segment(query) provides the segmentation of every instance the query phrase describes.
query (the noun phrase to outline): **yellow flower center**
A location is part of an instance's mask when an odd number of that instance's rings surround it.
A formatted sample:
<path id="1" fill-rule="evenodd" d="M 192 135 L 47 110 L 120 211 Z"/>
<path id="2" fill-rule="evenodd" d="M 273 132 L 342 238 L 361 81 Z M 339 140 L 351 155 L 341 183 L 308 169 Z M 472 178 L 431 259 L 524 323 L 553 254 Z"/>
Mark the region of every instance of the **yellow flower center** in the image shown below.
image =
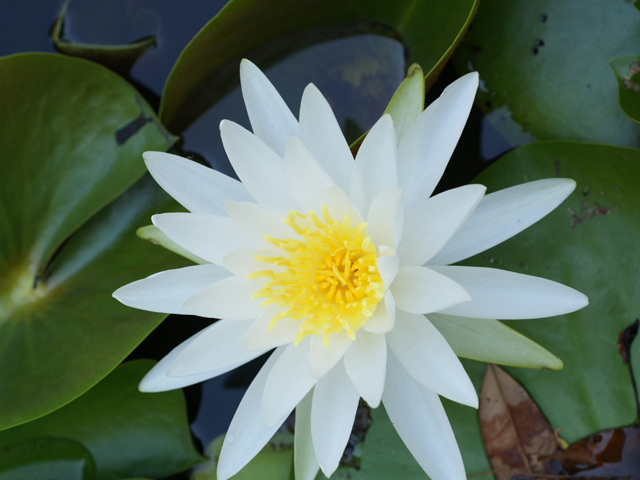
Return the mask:
<path id="1" fill-rule="evenodd" d="M 363 222 L 353 227 L 347 214 L 342 222 L 331 219 L 326 204 L 322 208 L 322 220 L 312 210 L 307 215 L 294 210 L 290 211 L 284 223 L 303 239 L 281 239 L 265 236 L 267 241 L 281 249 L 287 255 L 278 257 L 254 256 L 258 261 L 284 267 L 284 271 L 277 273 L 270 270 L 261 270 L 248 275 L 250 279 L 269 277 L 263 288 L 254 293 L 253 298 L 267 298 L 260 307 L 276 304 L 286 309 L 271 319 L 269 328 L 273 329 L 279 320 L 289 318 L 302 321 L 294 342 L 296 346 L 308 334 L 323 335 L 323 345 L 327 347 L 331 335 L 345 330 L 351 339 L 355 339 L 355 332 L 363 326 L 375 311 L 377 304 L 384 296 L 384 289 L 376 264 L 376 249 L 365 229 L 367 224 Z"/>

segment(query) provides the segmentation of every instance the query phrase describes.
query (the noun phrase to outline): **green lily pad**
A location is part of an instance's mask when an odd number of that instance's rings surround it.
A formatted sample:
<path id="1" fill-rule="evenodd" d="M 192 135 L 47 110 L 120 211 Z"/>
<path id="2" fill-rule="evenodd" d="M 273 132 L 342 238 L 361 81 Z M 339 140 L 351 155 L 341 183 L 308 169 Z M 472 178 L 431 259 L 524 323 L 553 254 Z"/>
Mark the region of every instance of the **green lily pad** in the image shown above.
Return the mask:
<path id="1" fill-rule="evenodd" d="M 548 319 L 504 322 L 547 349 L 564 361 L 564 369 L 559 372 L 507 368 L 508 372 L 524 385 L 554 428 L 562 428 L 562 435 L 569 443 L 595 432 L 632 423 L 635 418 L 635 402 L 628 371 L 622 363 L 616 346 L 619 333 L 640 313 L 638 240 L 640 233 L 640 151 L 610 146 L 567 142 L 542 142 L 515 149 L 475 179 L 492 191 L 528 181 L 556 176 L 573 178 L 577 183 L 577 189 L 560 207 L 535 225 L 500 245 L 465 262 L 469 264 L 494 267 L 547 278 L 566 284 L 586 294 L 590 300 L 590 306 L 572 314 Z M 635 370 L 640 372 L 640 355 L 631 355 Z"/>
<path id="2" fill-rule="evenodd" d="M 163 150 L 174 140 L 158 124 L 150 108 L 126 82 L 103 67 L 83 60 L 48 54 L 23 54 L 0 59 L 0 111 L 11 112 L 11 120 L 0 129 L 0 146 L 7 160 L 0 163 L 0 272 L 0 364 L 7 366 L 0 371 L 0 430 L 40 417 L 74 399 L 104 377 L 163 319 L 162 315 L 144 313 L 126 308 L 111 298 L 111 293 L 120 286 L 167 267 L 186 265 L 179 258 L 136 239 L 135 230 L 149 221 L 150 215 L 163 209 L 174 210 L 177 206 L 149 180 L 143 180 L 114 204 L 104 207 L 145 173 L 141 152 L 148 149 Z"/>
<path id="3" fill-rule="evenodd" d="M 85 44 L 73 42 L 64 38 L 64 25 L 67 9 L 72 0 L 67 0 L 62 7 L 51 32 L 51 36 L 56 50 L 70 56 L 83 58 L 100 64 L 116 72 L 124 75 L 128 73 L 138 58 L 142 55 L 149 49 L 156 44 L 156 35 L 150 36 L 126 45 L 107 45 Z"/>
<path id="4" fill-rule="evenodd" d="M 640 123 L 640 55 L 631 55 L 618 58 L 610 62 L 610 64 L 615 73 L 618 82 L 619 102 L 620 106 L 627 116 L 636 122 Z"/>
<path id="5" fill-rule="evenodd" d="M 155 363 L 149 360 L 129 362 L 119 367 L 93 388 L 71 403 L 46 416 L 31 422 L 0 432 L 0 445 L 13 450 L 20 442 L 35 441 L 42 436 L 62 438 L 78 442 L 90 452 L 95 461 L 96 480 L 132 477 L 162 478 L 186 470 L 202 460 L 193 447 L 188 426 L 184 398 L 181 391 L 147 394 L 139 392 L 137 388 L 139 382 Z M 60 450 L 59 459 L 66 459 L 65 453 Z"/>
<path id="6" fill-rule="evenodd" d="M 617 90 L 608 65 L 612 58 L 637 53 L 640 15 L 631 2 L 603 2 L 599 0 L 565 1 L 543 0 L 484 0 L 471 28 L 453 59 L 459 71 L 478 70 L 481 78 L 481 89 L 475 103 L 485 112 L 493 112 L 492 123 L 508 137 L 514 137 L 509 117 L 539 140 L 563 139 L 604 143 L 636 148 L 640 146 L 640 127 L 628 119 L 619 108 Z"/>
<path id="7" fill-rule="evenodd" d="M 28 440 L 11 445 L 6 446 L 0 450 L 0 480 L 92 480 L 94 476 L 94 461 L 89 451 L 76 441 L 58 438 L 35 437 Z"/>
<path id="8" fill-rule="evenodd" d="M 194 38 L 182 53 L 166 82 L 161 102 L 160 115 L 163 122 L 171 131 L 180 132 L 238 84 L 238 63 L 243 56 L 254 60 L 263 68 L 298 50 L 320 42 L 357 34 L 377 34 L 401 40 L 407 48 L 410 61 L 418 62 L 428 71 L 427 86 L 431 85 L 461 39 L 477 9 L 477 0 L 436 0 L 420 2 L 401 0 L 392 3 L 384 0 L 375 0 L 364 4 L 358 0 L 327 1 L 309 0 L 231 0 Z"/>

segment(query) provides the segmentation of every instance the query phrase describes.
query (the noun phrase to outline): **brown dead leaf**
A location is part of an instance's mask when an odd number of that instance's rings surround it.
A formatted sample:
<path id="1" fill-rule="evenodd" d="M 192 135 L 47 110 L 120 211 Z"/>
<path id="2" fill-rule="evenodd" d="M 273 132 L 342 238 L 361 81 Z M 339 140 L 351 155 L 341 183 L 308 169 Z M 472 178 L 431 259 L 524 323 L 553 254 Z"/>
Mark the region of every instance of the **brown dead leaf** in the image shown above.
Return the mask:
<path id="1" fill-rule="evenodd" d="M 487 455 L 498 480 L 509 480 L 515 475 L 531 476 L 537 474 L 553 473 L 547 470 L 546 464 L 540 457 L 553 455 L 559 448 L 553 432 L 535 403 L 518 383 L 504 371 L 495 365 L 488 365 L 483 381 L 480 397 L 479 411 L 481 431 Z"/>

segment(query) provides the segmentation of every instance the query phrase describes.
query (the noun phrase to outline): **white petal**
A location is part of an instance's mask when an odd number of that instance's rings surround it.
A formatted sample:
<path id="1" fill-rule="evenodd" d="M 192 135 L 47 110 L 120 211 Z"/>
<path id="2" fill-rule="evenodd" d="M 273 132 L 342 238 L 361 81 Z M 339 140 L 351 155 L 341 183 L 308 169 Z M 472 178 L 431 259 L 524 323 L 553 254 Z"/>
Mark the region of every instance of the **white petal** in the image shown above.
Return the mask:
<path id="1" fill-rule="evenodd" d="M 195 315 L 210 318 L 226 318 L 234 320 L 254 319 L 260 314 L 261 310 L 259 306 L 261 299 L 251 299 L 252 294 L 261 286 L 252 282 L 245 278 L 233 276 L 219 281 L 196 294 L 185 301 L 182 308 Z"/>
<path id="2" fill-rule="evenodd" d="M 305 89 L 302 98 L 300 110 L 300 139 L 308 150 L 341 189 L 348 191 L 350 184 L 351 172 L 354 160 L 348 145 L 332 110 L 325 98 L 313 84 L 309 84 Z"/>
<path id="3" fill-rule="evenodd" d="M 143 279 L 131 283 L 120 288 L 113 293 L 114 297 L 126 306 L 154 312 L 180 314 L 190 314 L 181 307 L 187 299 L 200 291 L 222 279 L 227 277 L 231 274 L 224 268 L 213 264 L 207 264 L 188 267 L 160 272 Z"/>
<path id="4" fill-rule="evenodd" d="M 406 216 L 403 236 L 398 247 L 398 252 L 402 265 L 423 265 L 445 246 L 458 229 L 464 224 L 483 197 L 486 187 L 479 185 L 468 185 L 446 191 L 427 200 L 417 206 Z"/>
<path id="5" fill-rule="evenodd" d="M 292 410 L 315 384 L 318 380 L 310 376 L 307 362 L 305 358 L 309 349 L 309 342 L 306 338 L 298 345 L 290 344 L 284 348 L 283 352 L 271 371 L 267 380 L 263 393 L 261 409 L 264 426 L 270 427 L 279 422 L 282 417 Z"/>
<path id="6" fill-rule="evenodd" d="M 569 313 L 584 307 L 589 303 L 587 297 L 574 289 L 553 281 L 541 278 L 497 269 L 476 267 L 446 266 L 430 268 L 452 279 L 464 287 L 472 297 L 472 301 L 444 309 L 440 313 L 478 318 L 493 319 L 526 319 L 547 317 Z"/>
<path id="7" fill-rule="evenodd" d="M 403 212 L 402 189 L 398 188 L 394 188 L 383 191 L 377 195 L 370 206 L 367 219 L 367 230 L 373 241 L 376 246 L 384 245 L 395 249 L 401 238 L 403 226 Z"/>
<path id="8" fill-rule="evenodd" d="M 358 210 L 366 217 L 371 203 L 378 194 L 387 189 L 397 187 L 396 141 L 393 123 L 390 115 L 386 114 L 382 116 L 371 129 L 364 140 L 357 153 L 351 179 L 350 196 Z"/>
<path id="9" fill-rule="evenodd" d="M 271 257 L 277 257 L 282 256 L 282 250 L 274 246 L 263 248 L 247 248 L 234 250 L 226 254 L 223 258 L 223 263 L 224 267 L 236 276 L 243 278 L 252 273 L 262 270 L 270 270 L 274 272 L 280 272 L 284 271 L 285 267 L 279 266 L 269 263 L 265 263 L 255 259 L 255 255 Z M 266 278 L 258 278 L 251 281 L 261 285 L 265 283 Z"/>
<path id="10" fill-rule="evenodd" d="M 295 417 L 294 459 L 294 478 L 297 480 L 314 480 L 319 470 L 319 466 L 316 457 L 311 434 L 311 413 L 313 393 L 313 388 L 299 403 L 296 408 Z"/>
<path id="11" fill-rule="evenodd" d="M 231 199 L 239 201 L 251 201 L 251 196 L 242 183 L 219 172 L 190 160 L 174 155 L 162 152 L 155 152 L 149 151 L 142 154 L 149 171 L 158 184 L 171 196 L 191 212 L 196 213 L 219 215 L 225 215 L 224 204 L 224 199 Z"/>
<path id="12" fill-rule="evenodd" d="M 432 480 L 466 480 L 466 475 L 461 455 L 453 431 L 437 394 L 415 381 L 401 365 L 390 351 L 388 357 L 386 383 L 383 398 L 383 402 L 390 419 L 401 438 L 416 460 Z"/>
<path id="13" fill-rule="evenodd" d="M 288 186 L 283 159 L 257 137 L 239 125 L 227 120 L 223 120 L 220 125 L 221 136 L 225 151 L 237 175 L 255 200 L 260 204 L 283 211 L 287 211 L 297 206 Z"/>
<path id="14" fill-rule="evenodd" d="M 213 324 L 205 330 L 179 353 L 166 372 L 169 377 L 182 377 L 202 374 L 229 367 L 229 366 L 243 364 L 268 350 L 256 351 L 246 351 L 241 346 L 242 337 L 251 325 L 252 320 L 229 320 L 223 319 Z"/>
<path id="15" fill-rule="evenodd" d="M 291 137 L 287 143 L 285 154 L 285 166 L 289 187 L 297 202 L 305 213 L 312 209 L 317 212 L 321 206 L 321 202 L 324 192 L 335 184 L 330 177 L 297 137 Z"/>
<path id="16" fill-rule="evenodd" d="M 396 313 L 395 300 L 391 291 L 392 290 L 386 290 L 384 300 L 378 303 L 375 311 L 363 327 L 363 330 L 371 333 L 382 334 L 389 332 L 394 326 Z"/>
<path id="17" fill-rule="evenodd" d="M 244 58 L 240 64 L 240 75 L 242 94 L 254 134 L 264 142 L 280 156 L 284 157 L 285 146 L 289 137 L 298 135 L 298 123 L 286 104 L 275 88 L 258 67 Z"/>
<path id="18" fill-rule="evenodd" d="M 324 474 L 328 477 L 334 473 L 338 466 L 350 436 L 360 397 L 344 368 L 343 362 L 339 362 L 334 368 L 318 381 L 314 389 L 311 417 L 311 429 L 314 448 L 318 462 Z"/>
<path id="19" fill-rule="evenodd" d="M 333 186 L 324 193 L 322 203 L 327 205 L 330 216 L 335 220 L 343 222 L 345 215 L 348 215 L 350 220 L 351 225 L 358 225 L 362 220 L 362 216 L 351 202 L 343 190 L 336 186 Z"/>
<path id="20" fill-rule="evenodd" d="M 222 259 L 226 253 L 234 249 L 255 246 L 252 242 L 243 235 L 228 217 L 185 213 L 166 213 L 152 216 L 152 221 L 167 237 L 183 248 L 208 261 L 222 266 Z"/>
<path id="21" fill-rule="evenodd" d="M 462 77 L 447 87 L 439 98 L 423 112 L 407 133 L 398 148 L 398 185 L 404 189 L 405 212 L 409 212 L 418 204 L 430 197 L 442 175 L 461 134 L 468 117 L 478 85 L 478 74 L 474 72 Z"/>
<path id="22" fill-rule="evenodd" d="M 370 333 L 361 329 L 357 334 L 356 340 L 352 346 L 346 353 L 344 359 L 344 366 L 359 394 L 372 408 L 377 408 L 381 400 L 385 382 L 387 359 L 387 347 L 384 335 Z"/>
<path id="23" fill-rule="evenodd" d="M 478 407 L 478 397 L 474 386 L 455 353 L 442 335 L 424 315 L 411 314 L 399 311 L 394 329 L 386 335 L 386 340 L 389 347 L 406 370 L 420 383 L 431 390 L 451 400 L 476 408 Z"/>
<path id="24" fill-rule="evenodd" d="M 399 258 L 394 249 L 382 247 L 379 250 L 379 254 L 376 260 L 376 266 L 381 277 L 385 291 L 389 288 L 393 282 L 399 270 Z"/>
<path id="25" fill-rule="evenodd" d="M 143 392 L 159 392 L 172 390 L 195 384 L 226 373 L 254 358 L 244 358 L 240 361 L 234 364 L 229 364 L 222 368 L 206 372 L 201 374 L 182 377 L 167 377 L 167 371 L 177 357 L 181 353 L 197 338 L 215 325 L 215 324 L 202 330 L 180 344 L 161 360 L 144 376 L 139 385 L 139 390 Z M 259 356 L 263 352 L 255 352 L 255 357 Z"/>
<path id="26" fill-rule="evenodd" d="M 262 309 L 260 314 L 257 319 L 245 335 L 242 342 L 243 348 L 247 350 L 268 349 L 293 342 L 300 328 L 301 322 L 287 318 L 282 319 L 277 322 L 273 329 L 268 328 L 272 318 L 278 313 L 284 310 L 283 307 L 271 305 Z"/>
<path id="27" fill-rule="evenodd" d="M 470 301 L 472 296 L 459 284 L 447 277 L 431 269 L 424 267 L 409 266 L 400 268 L 391 288 L 398 308 L 411 313 L 427 313 L 439 311 L 461 303 Z"/>
<path id="28" fill-rule="evenodd" d="M 265 246 L 269 245 L 264 238 L 265 235 L 283 239 L 290 238 L 300 238 L 291 228 L 284 224 L 284 220 L 287 218 L 287 213 L 259 205 L 255 203 L 226 201 L 225 204 L 229 216 L 238 229 L 248 238 L 257 245 Z"/>
<path id="29" fill-rule="evenodd" d="M 469 218 L 441 251 L 430 260 L 428 264 L 439 265 L 445 265 L 458 262 L 497 245 L 520 232 L 539 220 L 558 206 L 575 189 L 575 181 L 568 179 L 545 179 L 511 187 L 485 196 Z"/>
<path id="30" fill-rule="evenodd" d="M 261 416 L 261 402 L 266 381 L 275 363 L 279 359 L 283 349 L 277 349 L 269 358 L 249 387 L 235 413 L 225 437 L 218 462 L 217 473 L 217 480 L 226 480 L 242 469 L 266 444 L 272 437 L 290 413 L 288 412 L 270 428 L 264 427 Z"/>
<path id="31" fill-rule="evenodd" d="M 320 378 L 334 367 L 353 343 L 353 340 L 343 331 L 331 335 L 329 343 L 326 348 L 323 346 L 323 335 L 311 336 L 311 347 L 306 357 L 308 362 L 309 370 L 310 375 L 314 378 Z"/>

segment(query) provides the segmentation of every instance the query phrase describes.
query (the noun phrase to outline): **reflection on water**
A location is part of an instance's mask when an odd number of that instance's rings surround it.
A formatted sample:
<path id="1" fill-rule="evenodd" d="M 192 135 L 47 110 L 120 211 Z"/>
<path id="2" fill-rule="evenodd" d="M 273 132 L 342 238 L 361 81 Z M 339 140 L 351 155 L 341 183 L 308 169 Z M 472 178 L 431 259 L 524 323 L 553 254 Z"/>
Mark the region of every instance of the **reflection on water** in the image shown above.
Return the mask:
<path id="1" fill-rule="evenodd" d="M 523 127 L 517 123 L 512 119 L 511 114 L 506 105 L 504 105 L 488 113 L 483 117 L 481 127 L 480 148 L 480 152 L 483 159 L 493 159 L 511 149 L 521 145 L 535 141 L 535 139 L 531 133 L 523 130 Z"/>
<path id="2" fill-rule="evenodd" d="M 314 83 L 325 96 L 332 107 L 348 141 L 352 142 L 372 126 L 382 113 L 405 74 L 404 47 L 399 41 L 376 35 L 357 35 L 316 45 L 295 54 L 264 71 L 297 117 L 299 109 L 299 103 L 304 89 L 308 83 Z M 212 167 L 229 175 L 234 175 L 223 149 L 219 134 L 218 126 L 221 120 L 228 119 L 250 128 L 240 89 L 237 87 L 192 124 L 184 133 L 184 150 L 201 154 Z"/>

